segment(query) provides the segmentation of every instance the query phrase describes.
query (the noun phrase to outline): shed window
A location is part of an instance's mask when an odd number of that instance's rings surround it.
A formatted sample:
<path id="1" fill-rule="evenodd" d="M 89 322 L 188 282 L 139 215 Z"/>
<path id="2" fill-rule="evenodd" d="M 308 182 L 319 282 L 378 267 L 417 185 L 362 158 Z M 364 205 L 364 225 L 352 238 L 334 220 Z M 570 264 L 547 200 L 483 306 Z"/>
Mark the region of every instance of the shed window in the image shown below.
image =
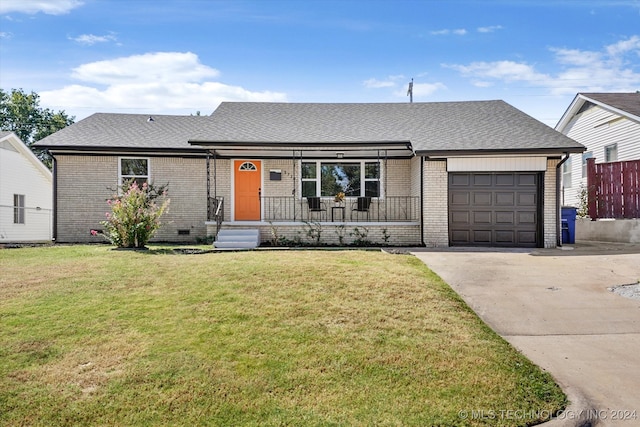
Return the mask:
<path id="1" fill-rule="evenodd" d="M 605 162 L 614 162 L 618 160 L 617 144 L 610 144 L 612 145 L 605 146 L 604 150 L 605 152 Z"/>
<path id="2" fill-rule="evenodd" d="M 25 195 L 18 194 L 14 194 L 14 224 L 25 224 Z"/>

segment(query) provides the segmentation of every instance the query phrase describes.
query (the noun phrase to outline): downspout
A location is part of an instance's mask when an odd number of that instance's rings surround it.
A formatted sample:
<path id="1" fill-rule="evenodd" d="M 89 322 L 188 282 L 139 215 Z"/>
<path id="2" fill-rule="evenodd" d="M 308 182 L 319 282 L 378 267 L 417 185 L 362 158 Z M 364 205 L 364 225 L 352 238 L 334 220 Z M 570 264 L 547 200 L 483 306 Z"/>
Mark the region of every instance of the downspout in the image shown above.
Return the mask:
<path id="1" fill-rule="evenodd" d="M 53 221 L 52 234 L 52 241 L 55 243 L 57 239 L 57 215 L 58 211 L 57 206 L 57 161 L 53 154 L 49 152 L 52 158 L 53 168 L 53 199 L 52 204 L 53 210 L 52 223 Z"/>
<path id="2" fill-rule="evenodd" d="M 557 246 L 560 247 L 562 246 L 561 223 L 561 205 L 560 201 L 561 181 L 562 175 L 560 169 L 565 162 L 569 159 L 570 153 L 567 152 L 563 154 L 566 156 L 557 164 L 556 169 L 556 236 Z"/>
<path id="3" fill-rule="evenodd" d="M 425 196 L 424 191 L 424 157 L 420 155 L 420 228 L 421 246 L 425 247 L 426 245 L 424 239 L 424 200 Z"/>
<path id="4" fill-rule="evenodd" d="M 207 206 L 207 216 L 206 214 L 207 221 L 211 221 L 211 215 L 212 205 L 211 201 L 210 182 L 210 152 L 211 151 L 207 150 L 206 157 L 206 184 Z"/>
<path id="5" fill-rule="evenodd" d="M 216 200 L 217 203 L 217 154 L 216 150 L 213 151 L 214 171 L 214 197 Z"/>

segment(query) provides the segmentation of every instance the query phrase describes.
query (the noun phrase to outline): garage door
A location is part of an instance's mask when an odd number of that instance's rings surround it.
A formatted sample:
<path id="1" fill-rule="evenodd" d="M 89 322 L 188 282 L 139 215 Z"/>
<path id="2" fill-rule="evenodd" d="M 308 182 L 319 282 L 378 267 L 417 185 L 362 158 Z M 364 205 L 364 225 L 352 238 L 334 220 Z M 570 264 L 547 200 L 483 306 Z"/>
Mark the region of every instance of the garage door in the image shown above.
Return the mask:
<path id="1" fill-rule="evenodd" d="M 507 172 L 503 173 L 450 173 L 448 189 L 449 193 L 449 238 L 451 246 L 487 246 L 538 247 L 542 239 L 541 234 L 541 174 L 536 172 Z"/>

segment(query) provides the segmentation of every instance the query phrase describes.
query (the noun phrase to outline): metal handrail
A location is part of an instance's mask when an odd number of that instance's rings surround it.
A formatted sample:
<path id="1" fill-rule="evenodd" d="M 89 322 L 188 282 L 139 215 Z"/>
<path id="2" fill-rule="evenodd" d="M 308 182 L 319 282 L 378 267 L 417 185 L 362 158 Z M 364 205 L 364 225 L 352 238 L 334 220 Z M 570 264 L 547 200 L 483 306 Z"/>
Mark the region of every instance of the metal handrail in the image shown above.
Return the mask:
<path id="1" fill-rule="evenodd" d="M 419 198 L 414 196 L 389 196 L 382 198 L 371 198 L 369 215 L 359 215 L 352 213 L 353 205 L 358 198 L 349 197 L 340 204 L 335 206 L 332 197 L 323 198 L 322 204 L 327 211 L 322 215 L 310 211 L 306 198 L 299 199 L 293 196 L 262 196 L 261 201 L 263 212 L 263 221 L 289 221 L 298 222 L 332 219 L 332 208 L 336 206 L 344 209 L 344 221 L 349 222 L 386 222 L 419 221 Z M 343 215 L 338 216 L 342 221 Z"/>
<path id="2" fill-rule="evenodd" d="M 208 213 L 208 221 L 215 220 L 216 224 L 216 230 L 214 238 L 216 238 L 221 228 L 222 224 L 224 220 L 224 197 L 218 197 L 216 198 L 210 198 L 209 203 L 210 209 Z"/>

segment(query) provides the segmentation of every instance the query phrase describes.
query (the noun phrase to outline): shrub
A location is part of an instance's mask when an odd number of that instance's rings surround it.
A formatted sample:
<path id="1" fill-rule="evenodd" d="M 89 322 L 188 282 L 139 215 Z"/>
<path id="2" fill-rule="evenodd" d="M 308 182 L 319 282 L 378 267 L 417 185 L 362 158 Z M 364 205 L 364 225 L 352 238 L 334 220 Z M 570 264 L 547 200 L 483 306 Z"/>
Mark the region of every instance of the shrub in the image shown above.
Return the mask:
<path id="1" fill-rule="evenodd" d="M 100 223 L 106 227 L 103 234 L 114 245 L 121 248 L 143 248 L 154 235 L 161 225 L 160 218 L 167 209 L 170 201 L 166 196 L 166 185 L 157 188 L 144 182 L 141 188 L 134 180 L 124 184 L 122 188 L 122 195 L 116 194 L 106 201 L 111 207 L 111 212 L 106 212 L 107 220 Z"/>

